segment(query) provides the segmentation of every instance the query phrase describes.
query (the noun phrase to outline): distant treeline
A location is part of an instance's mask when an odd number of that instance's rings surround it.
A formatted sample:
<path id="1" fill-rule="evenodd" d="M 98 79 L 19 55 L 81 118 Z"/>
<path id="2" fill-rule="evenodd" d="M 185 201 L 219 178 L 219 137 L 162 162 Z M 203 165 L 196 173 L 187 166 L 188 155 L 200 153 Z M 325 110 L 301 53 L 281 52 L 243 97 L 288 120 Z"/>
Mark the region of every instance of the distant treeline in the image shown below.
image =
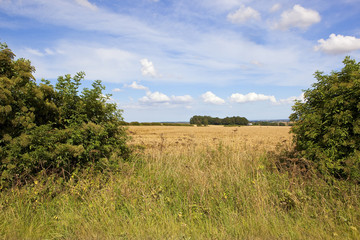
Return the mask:
<path id="1" fill-rule="evenodd" d="M 187 123 L 170 123 L 152 122 L 140 122 L 134 121 L 136 122 L 122 122 L 122 125 L 127 126 L 193 126 Z"/>
<path id="2" fill-rule="evenodd" d="M 193 116 L 190 120 L 190 124 L 203 125 L 248 125 L 249 121 L 244 117 L 240 117 L 238 116 L 222 118 L 206 116 Z"/>
<path id="3" fill-rule="evenodd" d="M 292 126 L 293 124 L 294 123 L 286 122 L 270 121 L 254 121 L 256 122 L 252 122 L 252 125 L 265 126 Z"/>

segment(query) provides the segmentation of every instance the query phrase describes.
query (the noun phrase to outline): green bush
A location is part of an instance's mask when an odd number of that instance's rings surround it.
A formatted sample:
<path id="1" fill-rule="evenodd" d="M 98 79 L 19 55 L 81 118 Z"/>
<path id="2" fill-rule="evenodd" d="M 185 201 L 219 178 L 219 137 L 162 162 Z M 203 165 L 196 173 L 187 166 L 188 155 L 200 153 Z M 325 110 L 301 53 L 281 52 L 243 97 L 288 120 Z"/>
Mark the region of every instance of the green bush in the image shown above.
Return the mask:
<path id="1" fill-rule="evenodd" d="M 356 63 L 356 61 L 346 57 L 343 62 L 345 65 L 341 71 L 333 71 L 330 75 L 325 75 L 321 72 L 315 72 L 317 83 L 313 84 L 313 88 L 309 89 L 304 92 L 304 102 L 297 101 L 293 107 L 294 112 L 290 117 L 291 121 L 296 121 L 292 129 L 297 150 L 299 151 L 300 155 L 316 163 L 320 170 L 324 173 L 329 173 L 334 176 L 342 178 L 350 178 L 356 181 L 360 181 L 360 63 Z"/>
<path id="2" fill-rule="evenodd" d="M 42 172 L 56 173 L 60 176 L 69 176 L 75 169 L 91 166 L 97 168 L 110 167 L 121 159 L 128 159 L 130 152 L 126 144 L 127 137 L 124 129 L 121 125 L 122 121 L 121 111 L 117 109 L 115 104 L 108 102 L 111 95 L 102 95 L 104 88 L 99 80 L 94 82 L 91 89 L 84 88 L 80 95 L 78 90 L 85 75 L 81 72 L 72 77 L 68 75 L 59 77 L 55 87 L 51 85 L 49 81 L 43 79 L 41 84 L 37 84 L 32 74 L 36 70 L 31 65 L 30 61 L 23 59 L 14 60 L 15 56 L 5 44 L 1 44 L 0 61 L 0 166 L 1 173 L 0 180 L 1 189 L 16 184 L 23 184 Z"/>

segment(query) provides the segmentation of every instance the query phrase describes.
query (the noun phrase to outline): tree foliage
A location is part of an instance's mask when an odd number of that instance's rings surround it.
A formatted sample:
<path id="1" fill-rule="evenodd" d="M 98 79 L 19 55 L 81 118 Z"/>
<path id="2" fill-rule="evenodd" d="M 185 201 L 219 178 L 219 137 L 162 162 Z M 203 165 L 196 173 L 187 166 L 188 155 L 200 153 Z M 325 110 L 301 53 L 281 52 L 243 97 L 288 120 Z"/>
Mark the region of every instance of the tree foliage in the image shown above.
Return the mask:
<path id="1" fill-rule="evenodd" d="M 32 73 L 36 70 L 29 61 L 22 58 L 15 60 L 15 55 L 5 44 L 1 44 L 0 49 L 0 169 L 0 187 L 5 187 L 17 183 L 21 184 L 27 181 L 42 171 L 60 174 L 65 177 L 70 174 L 76 169 L 91 165 L 95 167 L 105 167 L 114 164 L 120 159 L 127 159 L 129 155 L 129 150 L 126 144 L 127 137 L 124 128 L 120 127 L 122 119 L 121 111 L 116 108 L 116 104 L 109 102 L 110 95 L 103 95 L 104 87 L 99 80 L 94 82 L 91 89 L 85 88 L 80 93 L 79 88 L 85 76 L 83 72 L 77 73 L 74 77 L 70 75 L 60 76 L 53 87 L 48 80 L 44 80 L 38 85 Z"/>
<path id="2" fill-rule="evenodd" d="M 338 177 L 355 179 L 356 181 L 360 181 L 360 64 L 346 56 L 343 62 L 345 66 L 339 71 L 333 71 L 328 76 L 319 71 L 315 73 L 316 82 L 311 89 L 304 91 L 304 102 L 297 101 L 293 107 L 294 112 L 290 117 L 291 120 L 296 122 L 292 128 L 297 149 L 302 156 L 317 163 L 320 169 L 324 172 L 328 172 Z"/>
<path id="3" fill-rule="evenodd" d="M 194 115 L 190 120 L 190 124 L 203 125 L 207 126 L 208 125 L 246 125 L 250 122 L 244 117 L 238 117 L 240 116 L 234 117 L 227 117 L 222 119 L 217 117 L 204 116 L 200 116 Z"/>

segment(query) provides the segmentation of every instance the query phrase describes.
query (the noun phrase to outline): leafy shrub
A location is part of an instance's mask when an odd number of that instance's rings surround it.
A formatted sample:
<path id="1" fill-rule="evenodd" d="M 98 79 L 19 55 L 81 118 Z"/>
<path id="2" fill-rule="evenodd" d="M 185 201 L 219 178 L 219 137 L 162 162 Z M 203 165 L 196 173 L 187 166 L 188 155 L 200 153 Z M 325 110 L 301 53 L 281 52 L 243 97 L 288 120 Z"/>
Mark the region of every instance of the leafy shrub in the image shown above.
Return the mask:
<path id="1" fill-rule="evenodd" d="M 313 84 L 313 88 L 309 89 L 304 92 L 304 102 L 297 101 L 293 107 L 294 112 L 290 117 L 291 121 L 296 121 L 292 129 L 296 146 L 296 150 L 300 152 L 302 156 L 316 163 L 320 170 L 324 173 L 330 173 L 331 175 L 343 178 L 350 178 L 360 182 L 360 63 L 356 63 L 356 61 L 346 57 L 343 62 L 345 65 L 341 71 L 333 71 L 330 75 L 325 75 L 321 72 L 315 72 L 317 83 Z"/>
<path id="2" fill-rule="evenodd" d="M 45 171 L 67 177 L 76 169 L 89 166 L 102 168 L 111 166 L 121 159 L 128 159 L 130 152 L 126 144 L 127 137 L 125 131 L 121 126 L 122 120 L 121 111 L 117 109 L 115 104 L 107 102 L 111 96 L 101 94 L 104 89 L 100 81 L 95 81 L 92 85 L 92 89 L 84 88 L 80 95 L 78 89 L 85 75 L 82 71 L 73 77 L 67 75 L 59 77 L 55 87 L 51 85 L 49 81 L 43 79 L 41 84 L 37 84 L 32 74 L 35 69 L 31 66 L 30 61 L 22 59 L 14 60 L 15 56 L 5 44 L 1 44 L 0 61 L 0 166 L 1 173 L 0 180 L 0 188 L 8 187 L 14 184 L 22 184 L 33 178 L 40 172 Z"/>

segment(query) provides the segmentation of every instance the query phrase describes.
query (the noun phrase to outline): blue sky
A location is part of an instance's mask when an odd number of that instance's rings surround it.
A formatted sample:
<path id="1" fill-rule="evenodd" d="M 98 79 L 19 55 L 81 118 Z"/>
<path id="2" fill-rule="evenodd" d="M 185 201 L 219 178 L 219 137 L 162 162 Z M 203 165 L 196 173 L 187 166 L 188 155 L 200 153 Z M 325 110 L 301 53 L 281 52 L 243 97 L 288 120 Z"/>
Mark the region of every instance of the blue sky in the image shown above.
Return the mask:
<path id="1" fill-rule="evenodd" d="M 124 111 L 123 115 L 126 121 L 188 121 L 192 115 L 209 115 L 214 117 L 243 116 L 251 120 L 260 119 L 280 119 L 289 117 L 293 100 L 302 98 L 302 89 L 308 89 L 315 81 L 313 74 L 317 70 L 326 72 L 341 69 L 344 57 L 348 55 L 360 61 L 360 0 L 315 0 L 311 1 L 269 0 L 111 0 L 0 0 L 0 41 L 7 43 L 17 56 L 29 59 L 36 68 L 35 77 L 54 81 L 61 75 L 85 71 L 86 75 L 84 86 L 89 86 L 92 80 L 100 79 L 106 87 L 106 92 L 112 94 L 112 100 Z"/>

